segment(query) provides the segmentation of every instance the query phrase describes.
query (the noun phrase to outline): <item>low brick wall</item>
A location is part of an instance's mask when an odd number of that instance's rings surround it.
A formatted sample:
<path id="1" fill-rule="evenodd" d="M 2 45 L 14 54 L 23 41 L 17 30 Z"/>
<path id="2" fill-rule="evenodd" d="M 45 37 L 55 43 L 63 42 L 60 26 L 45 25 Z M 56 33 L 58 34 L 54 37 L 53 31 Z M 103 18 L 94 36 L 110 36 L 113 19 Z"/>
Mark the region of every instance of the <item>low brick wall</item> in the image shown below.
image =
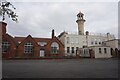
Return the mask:
<path id="1" fill-rule="evenodd" d="M 81 57 L 69 57 L 63 56 L 65 57 L 38 57 L 40 58 L 36 57 L 34 57 L 30 58 L 32 57 L 28 57 L 20 58 L 21 57 L 12 58 L 2 59 L 5 60 L 36 60 L 49 59 L 79 59 Z"/>

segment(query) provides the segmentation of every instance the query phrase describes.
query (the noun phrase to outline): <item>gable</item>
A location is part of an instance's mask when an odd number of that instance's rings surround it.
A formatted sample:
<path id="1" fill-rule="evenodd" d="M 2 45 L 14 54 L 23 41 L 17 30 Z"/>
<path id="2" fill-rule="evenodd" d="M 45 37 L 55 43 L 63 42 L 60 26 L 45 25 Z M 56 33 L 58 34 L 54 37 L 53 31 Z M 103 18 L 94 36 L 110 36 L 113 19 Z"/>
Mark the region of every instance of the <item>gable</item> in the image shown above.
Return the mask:
<path id="1" fill-rule="evenodd" d="M 29 35 L 25 38 L 24 39 L 19 37 L 19 40 L 23 42 L 20 43 L 19 46 L 23 46 L 26 42 L 30 42 L 33 43 L 34 46 L 39 46 L 36 42 L 32 37 L 33 36 Z M 22 40 L 22 39 L 23 39 L 24 40 Z"/>
<path id="2" fill-rule="evenodd" d="M 60 46 L 64 47 L 64 46 L 60 40 L 56 37 L 53 37 L 49 43 L 50 44 L 54 43 L 52 42 L 57 42 Z"/>
<path id="3" fill-rule="evenodd" d="M 16 44 L 13 37 L 8 34 L 4 34 L 6 35 L 2 35 L 2 41 L 7 41 L 11 43 L 12 45 L 16 45 Z"/>

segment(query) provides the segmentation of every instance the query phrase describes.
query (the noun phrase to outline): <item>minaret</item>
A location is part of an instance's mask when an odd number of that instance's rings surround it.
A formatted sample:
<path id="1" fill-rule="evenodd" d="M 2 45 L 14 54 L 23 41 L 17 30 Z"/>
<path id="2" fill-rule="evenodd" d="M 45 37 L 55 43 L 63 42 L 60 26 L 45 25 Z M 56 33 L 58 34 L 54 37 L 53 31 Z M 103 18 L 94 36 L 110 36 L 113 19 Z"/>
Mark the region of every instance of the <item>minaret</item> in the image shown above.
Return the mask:
<path id="1" fill-rule="evenodd" d="M 80 35 L 84 35 L 84 24 L 85 20 L 83 18 L 84 14 L 80 12 L 77 14 L 77 20 L 76 21 L 78 24 L 78 34 Z"/>

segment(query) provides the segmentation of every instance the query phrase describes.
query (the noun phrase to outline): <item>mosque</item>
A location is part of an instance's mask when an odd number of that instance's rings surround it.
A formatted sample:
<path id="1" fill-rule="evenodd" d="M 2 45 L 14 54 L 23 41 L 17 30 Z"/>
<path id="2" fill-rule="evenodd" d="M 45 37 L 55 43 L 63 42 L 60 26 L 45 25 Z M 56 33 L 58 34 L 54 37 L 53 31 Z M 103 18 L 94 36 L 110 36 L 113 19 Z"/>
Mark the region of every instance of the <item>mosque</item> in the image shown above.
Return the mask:
<path id="1" fill-rule="evenodd" d="M 109 58 L 113 56 L 114 56 L 118 55 L 116 53 L 118 50 L 118 39 L 115 38 L 115 36 L 110 34 L 111 33 L 101 34 L 90 34 L 89 31 L 86 31 L 85 33 L 84 28 L 85 27 L 84 24 L 86 20 L 84 18 L 84 14 L 80 12 L 77 14 L 77 18 L 76 22 L 78 25 L 78 34 L 72 34 L 68 32 L 62 31 L 64 32 L 60 33 L 59 37 L 58 35 L 60 41 L 64 44 L 65 48 L 64 47 L 65 51 L 65 56 L 76 56 L 85 57 L 100 58 Z"/>

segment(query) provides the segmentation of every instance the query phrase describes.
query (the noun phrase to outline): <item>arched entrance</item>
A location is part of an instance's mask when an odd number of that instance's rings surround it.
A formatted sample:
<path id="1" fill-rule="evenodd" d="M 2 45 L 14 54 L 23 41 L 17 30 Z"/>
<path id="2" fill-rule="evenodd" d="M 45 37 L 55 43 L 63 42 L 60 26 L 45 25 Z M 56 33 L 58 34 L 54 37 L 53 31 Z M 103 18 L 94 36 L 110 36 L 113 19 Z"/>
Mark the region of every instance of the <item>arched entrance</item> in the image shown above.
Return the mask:
<path id="1" fill-rule="evenodd" d="M 110 51 L 111 51 L 111 56 L 114 57 L 114 51 L 112 47 Z"/>
<path id="2" fill-rule="evenodd" d="M 119 49 L 115 48 L 115 56 L 118 57 L 118 50 Z"/>

